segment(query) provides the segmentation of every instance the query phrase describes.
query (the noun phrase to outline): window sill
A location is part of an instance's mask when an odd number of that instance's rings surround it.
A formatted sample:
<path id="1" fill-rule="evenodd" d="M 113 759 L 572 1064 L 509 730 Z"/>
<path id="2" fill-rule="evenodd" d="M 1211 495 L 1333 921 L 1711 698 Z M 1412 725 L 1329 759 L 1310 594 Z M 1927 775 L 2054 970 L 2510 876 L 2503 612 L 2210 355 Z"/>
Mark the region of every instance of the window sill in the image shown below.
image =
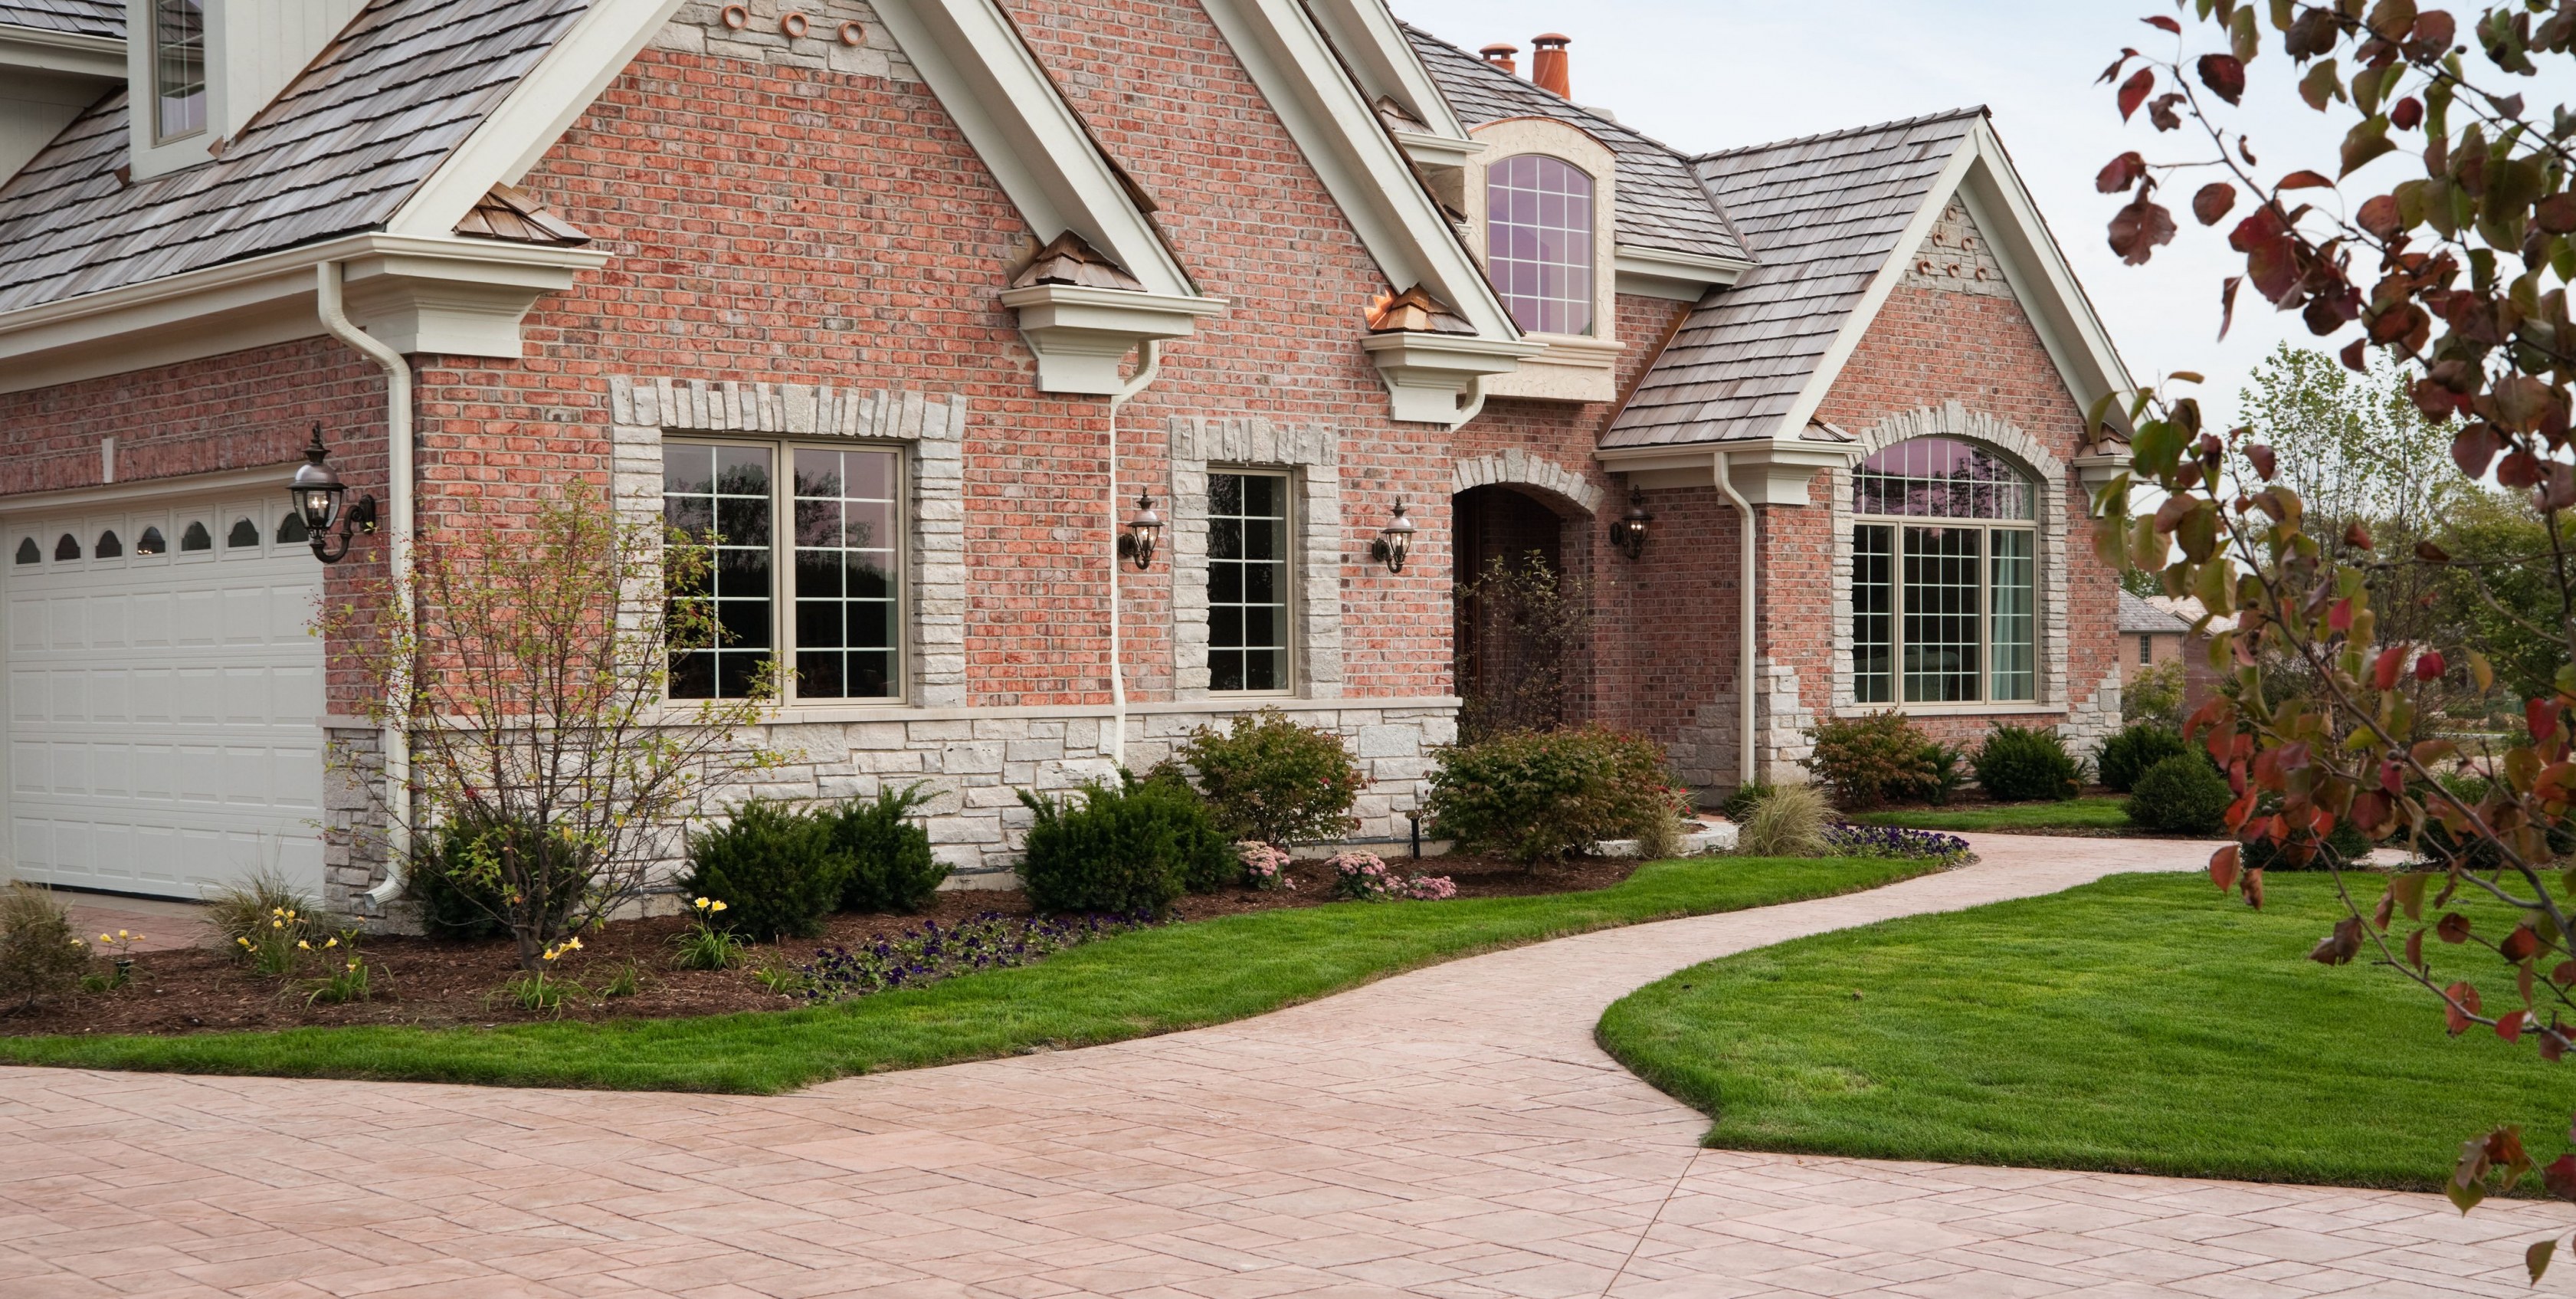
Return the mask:
<path id="1" fill-rule="evenodd" d="M 1625 344 L 1586 335 L 1528 333 L 1525 340 L 1546 344 L 1544 353 L 1523 359 L 1518 370 L 1486 379 L 1484 386 L 1485 395 L 1578 402 L 1605 402 L 1617 399 L 1616 366 Z"/>
<path id="2" fill-rule="evenodd" d="M 2019 716 L 2068 713 L 2068 708 L 2062 705 L 2030 702 L 1980 703 L 1892 704 L 1856 704 L 1836 708 L 1832 716 L 1838 719 L 1860 718 L 1892 710 L 1899 711 L 1910 717 L 1957 716 Z"/>

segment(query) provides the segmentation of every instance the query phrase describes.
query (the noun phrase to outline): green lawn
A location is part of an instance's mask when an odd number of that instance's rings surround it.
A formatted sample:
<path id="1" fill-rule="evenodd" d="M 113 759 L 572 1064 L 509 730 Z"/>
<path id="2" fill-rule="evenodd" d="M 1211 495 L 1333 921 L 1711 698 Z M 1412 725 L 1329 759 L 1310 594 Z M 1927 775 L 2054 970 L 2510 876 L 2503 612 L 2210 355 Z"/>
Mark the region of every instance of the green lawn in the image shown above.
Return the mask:
<path id="1" fill-rule="evenodd" d="M 2496 1122 L 2521 1122 L 2542 1162 L 2562 1151 L 2576 1074 L 2481 1030 L 2448 1039 L 2437 1000 L 2382 967 L 2324 967 L 2303 958 L 2338 914 L 2327 875 L 2271 873 L 2264 913 L 2220 895 L 2202 875 L 2122 875 L 2062 894 L 1812 937 L 1694 967 L 1614 1003 L 1598 1027 L 1601 1043 L 1645 1079 L 1713 1115 L 1712 1146 L 1920 1160 L 2430 1189 L 2450 1170 L 2461 1141 Z M 2438 978 L 2475 978 L 2490 1010 L 2520 1004 L 2493 953 L 2427 941 Z M 2512 917 L 2495 906 L 2470 909 L 2480 931 L 2501 938 Z"/>
<path id="2" fill-rule="evenodd" d="M 2131 828 L 2125 809 L 2126 797 L 2090 796 L 2061 801 L 1948 808 L 1924 808 L 1861 814 L 1848 818 L 1856 823 L 1905 827 L 1937 831 L 2122 830 Z"/>
<path id="3" fill-rule="evenodd" d="M 814 1009 L 687 1019 L 529 1024 L 493 1029 L 338 1028 L 153 1037 L 0 1038 L 0 1063 L 516 1085 L 771 1093 L 849 1074 L 1008 1055 L 1031 1047 L 1089 1045 L 1240 1019 L 1349 988 L 1389 974 L 1469 954 L 1624 924 L 1748 908 L 1866 889 L 1926 872 L 1926 863 L 1867 859 L 1781 860 L 1706 858 L 1647 864 L 1623 884 L 1601 891 L 1544 896 L 1284 909 L 1139 931 L 1095 942 L 1037 964 Z"/>

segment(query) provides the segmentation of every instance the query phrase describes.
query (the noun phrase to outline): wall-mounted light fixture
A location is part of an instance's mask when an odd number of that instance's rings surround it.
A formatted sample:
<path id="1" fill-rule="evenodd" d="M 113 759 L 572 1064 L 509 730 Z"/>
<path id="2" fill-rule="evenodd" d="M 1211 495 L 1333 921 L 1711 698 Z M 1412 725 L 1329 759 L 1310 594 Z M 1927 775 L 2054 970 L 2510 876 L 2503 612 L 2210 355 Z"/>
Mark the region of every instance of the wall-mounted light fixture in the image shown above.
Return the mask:
<path id="1" fill-rule="evenodd" d="M 1117 540 L 1117 552 L 1120 557 L 1130 559 L 1140 572 L 1150 566 L 1164 523 L 1162 518 L 1153 508 L 1150 492 L 1140 493 L 1137 510 L 1127 521 L 1126 530 Z"/>
<path id="2" fill-rule="evenodd" d="M 1402 571 L 1409 552 L 1410 543 L 1416 530 L 1414 524 L 1407 518 L 1407 505 L 1400 501 L 1394 506 L 1393 517 L 1373 542 L 1370 553 L 1372 559 L 1385 565 L 1389 572 L 1398 574 Z"/>
<path id="3" fill-rule="evenodd" d="M 1654 516 L 1645 509 L 1645 500 L 1642 490 L 1632 485 L 1630 505 L 1625 515 L 1609 524 L 1609 540 L 1632 561 L 1641 557 Z"/>
<path id="4" fill-rule="evenodd" d="M 327 449 L 322 439 L 321 424 L 314 424 L 312 440 L 306 450 L 307 462 L 296 470 L 288 488 L 293 507 L 308 532 L 308 541 L 315 557 L 325 563 L 338 563 L 348 552 L 354 530 L 374 531 L 377 517 L 376 500 L 368 494 L 343 509 L 347 488 L 327 462 Z M 335 522 L 339 525 L 335 535 L 330 530 Z"/>

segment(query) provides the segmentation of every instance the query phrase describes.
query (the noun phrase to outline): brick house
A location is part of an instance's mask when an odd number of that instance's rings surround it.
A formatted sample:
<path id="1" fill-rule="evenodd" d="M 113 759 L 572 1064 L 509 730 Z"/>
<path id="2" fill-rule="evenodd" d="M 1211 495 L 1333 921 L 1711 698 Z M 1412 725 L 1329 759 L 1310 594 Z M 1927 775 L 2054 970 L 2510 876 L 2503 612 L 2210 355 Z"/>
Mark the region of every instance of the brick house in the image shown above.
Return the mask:
<path id="1" fill-rule="evenodd" d="M 353 824 L 369 802 L 326 776 L 326 755 L 381 751 L 308 611 L 394 562 L 412 529 L 495 529 L 566 481 L 598 484 L 639 517 L 754 519 L 728 608 L 747 635 L 677 663 L 675 695 L 723 694 L 765 653 L 793 669 L 769 738 L 803 756 L 774 792 L 821 797 L 928 779 L 937 851 L 969 877 L 1008 870 L 1021 814 L 1013 794 L 1150 764 L 1193 727 L 1263 705 L 1345 733 L 1371 773 L 1360 838 L 1394 839 L 1460 709 L 1455 582 L 1493 558 L 1537 551 L 1591 606 L 1565 715 L 1654 735 L 1695 787 L 1799 778 L 1807 726 L 1896 706 L 1955 736 L 2010 718 L 2094 742 L 2118 720 L 2117 584 L 2081 541 L 2087 494 L 2121 449 L 2085 444 L 2083 409 L 2129 381 L 1981 109 L 1690 157 L 1575 102 L 1563 38 L 1472 54 L 1398 23 L 1378 0 L 0 0 L 0 477 L 10 858 L 18 873 L 66 885 L 182 896 L 253 865 L 274 864 L 344 904 L 395 885 Z M 386 503 L 385 529 L 337 565 L 318 564 L 280 489 L 318 421 L 340 474 Z M 1120 560 L 1115 542 L 1142 491 L 1169 523 L 1150 565 Z M 781 522 L 814 503 L 861 522 L 822 538 Z M 850 575 L 820 595 L 787 587 L 808 560 Z M 1610 525 L 1635 515 L 1643 545 L 1615 544 Z M 1373 552 L 1413 527 L 1400 568 Z"/>

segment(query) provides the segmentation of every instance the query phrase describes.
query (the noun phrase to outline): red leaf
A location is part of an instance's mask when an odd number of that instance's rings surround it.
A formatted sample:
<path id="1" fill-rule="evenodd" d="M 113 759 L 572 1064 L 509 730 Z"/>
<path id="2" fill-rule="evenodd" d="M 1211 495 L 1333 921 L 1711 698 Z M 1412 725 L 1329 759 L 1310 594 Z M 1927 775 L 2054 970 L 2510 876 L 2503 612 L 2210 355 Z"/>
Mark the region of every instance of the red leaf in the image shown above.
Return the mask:
<path id="1" fill-rule="evenodd" d="M 2456 34 L 2455 20 L 2451 14 L 2442 10 L 2430 10 L 2419 15 L 2413 29 L 2410 43 L 2418 47 L 2423 58 L 2435 58 L 2453 44 Z"/>
<path id="2" fill-rule="evenodd" d="M 2526 701 L 2526 725 L 2536 742 L 2545 744 L 2554 739 L 2559 728 L 2559 708 L 2555 701 L 2542 698 L 2533 698 Z"/>
<path id="3" fill-rule="evenodd" d="M 2398 130 L 2411 131 L 2421 124 L 2424 114 L 2424 107 L 2420 100 L 2411 95 L 2401 99 L 2390 108 L 2390 123 Z"/>
<path id="4" fill-rule="evenodd" d="M 2339 354 L 2340 361 L 2347 368 L 2359 373 L 2367 373 L 2366 348 L 2369 340 L 2365 337 L 2353 339 Z"/>
<path id="5" fill-rule="evenodd" d="M 2197 220 L 2205 226 L 2213 225 L 2226 216 L 2233 206 L 2236 198 L 2236 192 L 2233 186 L 2225 182 L 2211 182 L 2196 192 L 2192 201 L 2192 210 Z"/>
<path id="6" fill-rule="evenodd" d="M 2564 1154 L 2541 1169 L 2543 1187 L 2549 1194 L 2563 1199 L 2576 1200 L 2576 1154 Z"/>
<path id="7" fill-rule="evenodd" d="M 2181 28 L 2178 21 L 2168 16 L 2157 15 L 2140 19 L 2142 22 L 2159 28 L 2175 35 L 2181 35 Z"/>
<path id="8" fill-rule="evenodd" d="M 2195 66 L 2204 85 L 2230 105 L 2239 104 L 2246 86 L 2246 76 L 2243 62 L 2230 54 L 2214 53 L 2201 56 Z"/>
<path id="9" fill-rule="evenodd" d="M 2328 629 L 2334 633 L 2347 633 L 2351 629 L 2354 611 L 2352 601 L 2348 598 L 2336 600 L 2329 608 L 2328 617 Z"/>
<path id="10" fill-rule="evenodd" d="M 2403 232 L 2403 219 L 2399 206 L 2391 195 L 2377 195 L 2365 201 L 2356 214 L 2356 223 L 2373 236 L 2383 241 L 2393 240 Z"/>
<path id="11" fill-rule="evenodd" d="M 2519 964 L 2540 952 L 2542 945 L 2538 935 L 2530 924 L 2522 924 L 2517 926 L 2499 945 L 2499 952 L 2507 961 Z"/>
<path id="12" fill-rule="evenodd" d="M 2384 692 L 2394 689 L 2405 665 L 2406 648 L 2401 645 L 2392 645 L 2383 649 L 2374 662 L 2372 673 L 2373 688 Z"/>
<path id="13" fill-rule="evenodd" d="M 2455 1036 L 2472 1026 L 2473 1018 L 2481 1007 L 2477 989 L 2465 980 L 2451 984 L 2445 991 L 2446 1001 L 2446 1022 L 2449 1032 Z"/>
<path id="14" fill-rule="evenodd" d="M 2527 1247 L 2525 1258 L 2526 1267 L 2531 1283 L 2535 1286 L 2548 1269 L 2557 1244 L 2555 1236 L 2534 1242 Z"/>
<path id="15" fill-rule="evenodd" d="M 2243 276 L 2231 276 L 2224 279 L 2222 291 L 2222 323 L 2218 339 L 2223 342 L 2231 326 L 2236 296 L 2243 280 Z"/>
<path id="16" fill-rule="evenodd" d="M 2348 522 L 2343 539 L 2345 545 L 2360 550 L 2369 551 L 2374 549 L 2373 541 L 2365 525 L 2358 519 Z"/>
<path id="17" fill-rule="evenodd" d="M 2321 174 L 2312 170 L 2301 170 L 2289 174 L 2275 185 L 2275 192 L 2301 188 L 2332 188 L 2332 182 Z"/>
<path id="18" fill-rule="evenodd" d="M 2444 673 L 2446 666 L 2443 656 L 2437 651 L 2427 651 L 2415 660 L 2414 675 L 2420 681 L 2437 681 Z"/>
<path id="19" fill-rule="evenodd" d="M 2248 270 L 2257 288 L 2269 301 L 2279 302 L 2291 291 L 2298 278 L 2294 249 L 2288 226 L 2274 205 L 2266 203 L 2256 208 L 2230 232 L 2230 247 L 2248 257 Z"/>
<path id="20" fill-rule="evenodd" d="M 2216 850 L 2210 859 L 2209 872 L 2212 883 L 2223 892 L 2230 890 L 2235 884 L 2239 874 L 2240 848 L 2238 844 L 2230 843 Z"/>
<path id="21" fill-rule="evenodd" d="M 2264 871 L 2260 868 L 2245 870 L 2240 886 L 2242 894 L 2254 909 L 2259 910 L 2264 906 Z"/>
<path id="22" fill-rule="evenodd" d="M 2466 942 L 2471 935 L 2473 927 L 2470 919 L 2463 913 L 2451 912 L 2441 916 L 2436 929 L 2437 935 L 2443 942 L 2456 945 Z"/>
<path id="23" fill-rule="evenodd" d="M 2177 229 L 2169 210 L 2150 200 L 2142 190 L 2140 196 L 2120 209 L 2109 224 L 2109 246 L 2130 265 L 2143 265 L 2149 260 L 2155 247 L 2171 242 Z"/>
<path id="24" fill-rule="evenodd" d="M 2419 928 L 2410 933 L 2405 945 L 2405 957 L 2408 965 L 2421 970 L 2424 966 L 2422 951 L 2423 938 L 2425 931 Z"/>
<path id="25" fill-rule="evenodd" d="M 2116 78 L 2129 60 L 2138 56 L 2138 50 L 2124 47 L 2120 51 L 2119 56 L 2112 64 L 2108 66 L 2098 78 L 2095 84 L 2107 84 Z"/>
<path id="26" fill-rule="evenodd" d="M 2154 74 L 2152 68 L 2141 68 L 2122 84 L 2117 93 L 2117 100 L 2121 116 L 2124 122 L 2130 119 L 2139 105 L 2143 102 L 2153 86 Z"/>
<path id="27" fill-rule="evenodd" d="M 2472 479 L 2483 478 L 2495 456 L 2505 449 L 2504 439 L 2490 424 L 2480 421 L 2468 425 L 2455 435 L 2451 448 L 2452 459 L 2463 474 Z"/>
<path id="28" fill-rule="evenodd" d="M 2269 482 L 2275 477 L 2277 462 L 2275 452 L 2268 444 L 2254 443 L 2245 447 L 2244 454 L 2262 480 Z"/>
<path id="29" fill-rule="evenodd" d="M 2140 152 L 2128 151 L 2114 158 L 2099 171 L 2096 180 L 2097 191 L 2106 194 L 2123 192 L 2135 185 L 2147 172 L 2147 166 Z"/>
<path id="30" fill-rule="evenodd" d="M 2530 1012 L 2517 1010 L 2498 1017 L 2495 1027 L 2496 1035 L 2507 1042 L 2518 1042 L 2523 1030 L 2525 1021 Z"/>
<path id="31" fill-rule="evenodd" d="M 2308 959 L 2327 965 L 2340 965 L 2350 962 L 2360 949 L 2362 938 L 2362 920 L 2358 917 L 2348 916 L 2336 923 L 2331 932 L 2312 949 Z"/>

